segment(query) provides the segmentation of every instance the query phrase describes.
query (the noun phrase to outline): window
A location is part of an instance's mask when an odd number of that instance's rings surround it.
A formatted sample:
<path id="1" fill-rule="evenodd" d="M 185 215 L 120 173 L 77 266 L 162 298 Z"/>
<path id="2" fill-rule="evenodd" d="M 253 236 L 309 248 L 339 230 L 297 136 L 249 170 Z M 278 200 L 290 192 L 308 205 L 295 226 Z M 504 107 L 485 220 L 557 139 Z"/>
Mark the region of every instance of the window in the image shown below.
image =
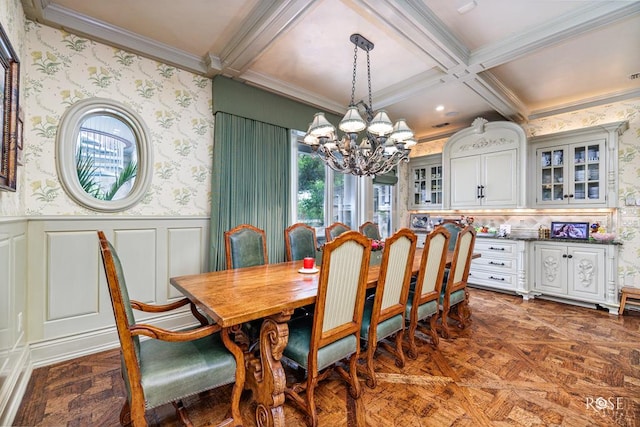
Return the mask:
<path id="1" fill-rule="evenodd" d="M 152 172 L 152 153 L 147 129 L 140 117 L 124 105 L 109 99 L 93 98 L 78 102 L 69 108 L 62 118 L 57 137 L 57 166 L 62 185 L 71 198 L 84 207 L 98 211 L 111 212 L 124 210 L 139 202 L 145 194 L 151 182 Z"/>
<path id="2" fill-rule="evenodd" d="M 394 186 L 385 184 L 373 184 L 373 221 L 379 225 L 380 234 L 383 239 L 393 234 L 393 225 L 392 221 L 393 215 L 393 210 Z"/>
<path id="3" fill-rule="evenodd" d="M 292 176 L 294 181 L 292 185 L 292 202 L 293 222 L 302 222 L 314 227 L 319 241 L 324 241 L 324 228 L 337 221 L 342 222 L 357 231 L 360 222 L 359 215 L 359 186 L 362 180 L 355 176 L 338 173 L 330 169 L 316 156 L 312 152 L 309 146 L 302 142 L 305 133 L 297 131 L 292 131 L 292 147 L 293 153 Z M 327 181 L 333 185 L 326 186 Z"/>

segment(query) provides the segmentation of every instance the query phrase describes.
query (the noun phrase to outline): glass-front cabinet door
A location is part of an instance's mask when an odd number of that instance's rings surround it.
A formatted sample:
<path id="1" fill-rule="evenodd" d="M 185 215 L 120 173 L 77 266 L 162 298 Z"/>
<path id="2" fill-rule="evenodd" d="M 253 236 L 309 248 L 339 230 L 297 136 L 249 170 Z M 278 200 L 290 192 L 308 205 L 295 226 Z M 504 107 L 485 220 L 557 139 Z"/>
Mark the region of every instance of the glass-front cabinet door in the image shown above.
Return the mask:
<path id="1" fill-rule="evenodd" d="M 443 177 L 442 170 L 441 156 L 428 156 L 411 160 L 410 177 L 409 209 L 426 209 L 441 208 L 443 203 L 442 182 Z"/>
<path id="2" fill-rule="evenodd" d="M 601 204 L 605 202 L 605 188 L 604 175 L 605 167 L 602 159 L 604 140 L 598 140 L 568 145 L 539 148 L 536 156 L 538 168 L 537 177 L 537 205 L 578 204 Z"/>

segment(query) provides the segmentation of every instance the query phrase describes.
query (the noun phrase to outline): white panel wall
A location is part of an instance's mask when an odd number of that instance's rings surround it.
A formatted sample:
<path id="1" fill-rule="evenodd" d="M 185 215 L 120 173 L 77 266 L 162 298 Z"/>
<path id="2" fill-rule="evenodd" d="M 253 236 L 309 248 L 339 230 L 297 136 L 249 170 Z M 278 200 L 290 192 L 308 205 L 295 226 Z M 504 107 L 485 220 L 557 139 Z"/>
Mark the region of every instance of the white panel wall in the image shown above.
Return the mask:
<path id="1" fill-rule="evenodd" d="M 113 315 L 97 239 L 97 230 L 102 230 L 115 248 L 120 258 L 131 298 L 150 303 L 163 304 L 182 296 L 169 283 L 170 276 L 197 273 L 206 270 L 208 255 L 208 218 L 90 217 L 77 217 L 29 218 L 29 260 L 43 260 L 29 263 L 29 296 L 28 331 L 34 365 L 39 366 L 117 346 Z M 193 319 L 188 309 L 183 309 L 174 314 L 160 316 L 140 313 L 135 313 L 138 319 L 152 320 L 161 327 L 182 327 L 193 323 Z"/>
<path id="2" fill-rule="evenodd" d="M 202 242 L 208 242 L 208 236 L 203 235 L 204 228 L 173 228 L 168 230 L 168 255 L 167 259 L 168 273 L 168 277 L 172 277 L 202 272 L 206 272 L 206 262 L 201 255 L 206 252 L 206 248 L 202 246 Z M 181 296 L 180 292 L 166 281 L 165 286 L 168 298 L 175 298 Z"/>
<path id="3" fill-rule="evenodd" d="M 61 321 L 82 316 L 86 320 L 99 314 L 98 261 L 95 255 L 96 235 L 88 231 L 74 232 L 51 232 L 46 234 L 47 246 L 46 268 L 47 274 L 47 284 L 56 288 L 47 287 L 46 291 L 47 295 L 46 318 L 47 322 Z"/>
<path id="4" fill-rule="evenodd" d="M 17 409 L 30 375 L 29 355 L 25 331 L 26 309 L 27 265 L 27 248 L 26 241 L 27 221 L 16 218 L 10 219 L 0 217 L 0 425 L 10 425 L 11 420 Z"/>

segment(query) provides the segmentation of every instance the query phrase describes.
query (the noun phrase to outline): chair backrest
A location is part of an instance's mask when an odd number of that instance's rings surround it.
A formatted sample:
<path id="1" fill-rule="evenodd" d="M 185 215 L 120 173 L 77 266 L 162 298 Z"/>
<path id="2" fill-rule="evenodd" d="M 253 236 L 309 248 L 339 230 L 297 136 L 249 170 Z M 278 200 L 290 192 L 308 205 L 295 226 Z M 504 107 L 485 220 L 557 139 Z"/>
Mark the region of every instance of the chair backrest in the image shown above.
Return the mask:
<path id="1" fill-rule="evenodd" d="M 359 347 L 360 331 L 362 319 L 371 248 L 369 239 L 355 231 L 348 231 L 325 245 L 318 283 L 318 288 L 314 314 L 309 357 L 309 370 L 317 369 L 317 351 L 324 346 L 351 335 L 355 338 L 352 342 L 356 351 Z"/>
<path id="2" fill-rule="evenodd" d="M 300 260 L 306 257 L 311 257 L 315 258 L 318 245 L 317 244 L 316 232 L 314 228 L 303 223 L 297 223 L 290 226 L 284 230 L 285 249 L 287 262 L 288 261 Z"/>
<path id="3" fill-rule="evenodd" d="M 263 230 L 248 224 L 241 224 L 224 233 L 226 261 L 226 269 L 232 269 L 268 264 L 266 242 L 266 234 Z"/>
<path id="4" fill-rule="evenodd" d="M 476 230 L 471 226 L 467 226 L 458 233 L 458 237 L 454 252 L 449 274 L 446 287 L 446 293 L 449 295 L 454 292 L 465 287 L 468 279 L 476 236 Z"/>
<path id="5" fill-rule="evenodd" d="M 446 228 L 450 235 L 449 244 L 448 249 L 452 251 L 454 250 L 459 232 L 463 229 L 463 226 L 456 222 L 445 222 L 441 225 Z"/>
<path id="6" fill-rule="evenodd" d="M 381 237 L 378 224 L 370 221 L 367 221 L 360 226 L 359 229 L 360 232 L 370 239 L 377 240 L 381 240 Z"/>
<path id="7" fill-rule="evenodd" d="M 117 331 L 121 347 L 125 370 L 123 374 L 127 376 L 127 382 L 131 388 L 131 394 L 138 393 L 142 396 L 142 389 L 140 385 L 141 377 L 139 359 L 140 344 L 138 336 L 131 335 L 130 327 L 136 323 L 127 289 L 121 262 L 115 250 L 102 231 L 98 231 L 98 236 L 103 264 L 115 319 Z"/>
<path id="8" fill-rule="evenodd" d="M 439 298 L 441 291 L 450 239 L 450 235 L 445 226 L 438 226 L 426 236 L 419 272 L 416 283 L 415 296 L 419 298 L 418 305 L 430 300 Z"/>
<path id="9" fill-rule="evenodd" d="M 386 240 L 383 252 L 378 283 L 376 287 L 370 325 L 376 325 L 381 322 L 399 314 L 404 314 L 411 280 L 413 261 L 416 248 L 417 236 L 407 228 L 402 228 Z"/>
<path id="10" fill-rule="evenodd" d="M 349 226 L 340 222 L 336 222 L 325 228 L 325 232 L 326 242 L 330 242 L 343 233 L 350 230 Z"/>

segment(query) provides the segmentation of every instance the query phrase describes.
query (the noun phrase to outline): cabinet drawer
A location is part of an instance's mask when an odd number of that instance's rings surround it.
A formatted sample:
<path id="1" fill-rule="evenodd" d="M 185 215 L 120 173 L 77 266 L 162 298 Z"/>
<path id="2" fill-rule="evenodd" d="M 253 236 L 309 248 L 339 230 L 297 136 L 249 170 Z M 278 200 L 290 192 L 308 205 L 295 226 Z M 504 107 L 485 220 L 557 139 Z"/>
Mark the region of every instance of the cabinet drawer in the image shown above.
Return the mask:
<path id="1" fill-rule="evenodd" d="M 490 272 L 473 268 L 470 270 L 470 274 L 468 279 L 468 283 L 475 284 L 500 289 L 516 290 L 516 274 L 501 274 L 497 272 Z"/>
<path id="2" fill-rule="evenodd" d="M 501 258 L 486 256 L 483 254 L 481 257 L 473 260 L 471 268 L 475 270 L 481 270 L 491 272 L 495 272 L 501 274 L 516 274 L 516 261 L 510 258 Z"/>
<path id="3" fill-rule="evenodd" d="M 514 257 L 516 250 L 516 246 L 515 242 L 502 241 L 495 239 L 477 238 L 475 242 L 474 252 L 480 252 L 482 256 L 486 256 L 497 257 L 497 256 Z"/>

